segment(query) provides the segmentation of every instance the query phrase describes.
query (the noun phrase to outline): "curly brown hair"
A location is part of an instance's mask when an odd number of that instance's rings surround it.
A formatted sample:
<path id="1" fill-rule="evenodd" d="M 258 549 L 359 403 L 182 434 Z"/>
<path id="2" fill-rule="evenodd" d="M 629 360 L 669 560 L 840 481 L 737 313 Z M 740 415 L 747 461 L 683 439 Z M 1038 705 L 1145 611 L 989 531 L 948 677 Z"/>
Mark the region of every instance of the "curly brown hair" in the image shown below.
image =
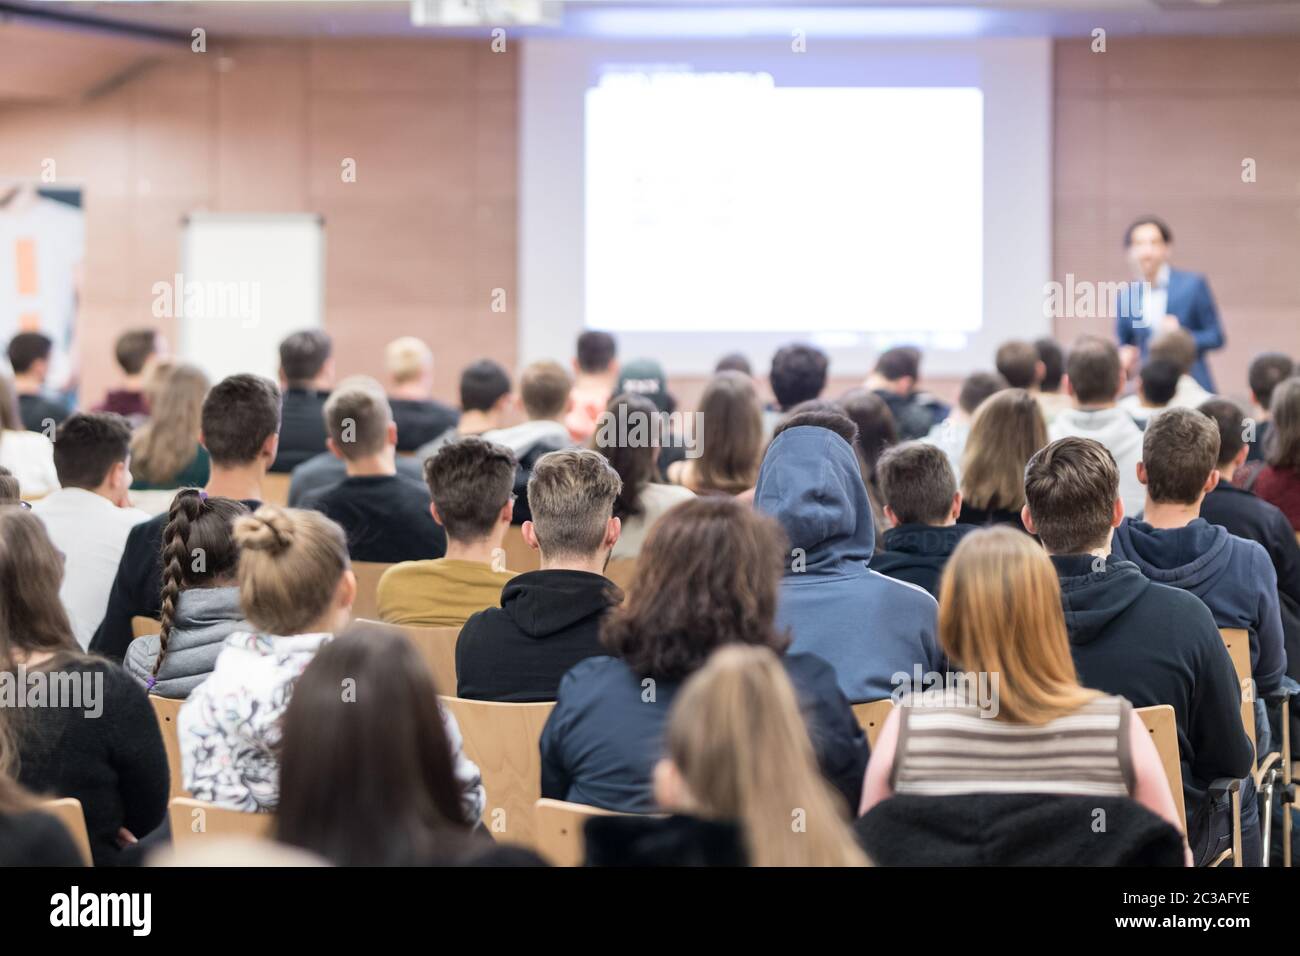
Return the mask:
<path id="1" fill-rule="evenodd" d="M 653 525 L 640 552 L 637 580 L 626 601 L 608 616 L 602 629 L 602 644 L 639 675 L 665 680 L 682 680 L 702 666 L 716 647 L 736 643 L 767 646 L 780 655 L 789 646 L 789 636 L 775 628 L 774 619 L 786 551 L 785 535 L 775 521 L 726 497 L 704 497 L 675 506 Z"/>

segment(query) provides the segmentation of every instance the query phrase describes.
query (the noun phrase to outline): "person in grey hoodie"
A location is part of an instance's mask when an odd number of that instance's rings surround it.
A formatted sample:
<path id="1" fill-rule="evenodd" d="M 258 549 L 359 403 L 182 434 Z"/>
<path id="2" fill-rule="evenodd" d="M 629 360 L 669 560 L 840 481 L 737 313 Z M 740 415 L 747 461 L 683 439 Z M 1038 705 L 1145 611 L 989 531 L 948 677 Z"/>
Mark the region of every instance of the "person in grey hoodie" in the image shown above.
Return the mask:
<path id="1" fill-rule="evenodd" d="M 235 582 L 239 552 L 231 531 L 235 519 L 249 511 L 241 502 L 219 497 L 209 498 L 198 489 L 184 489 L 174 498 L 163 533 L 163 564 L 160 633 L 137 638 L 128 645 L 124 663 L 127 670 L 148 692 L 167 698 L 184 699 L 211 674 L 227 636 L 246 629 Z"/>
<path id="2" fill-rule="evenodd" d="M 1078 340 L 1070 350 L 1067 361 L 1068 387 L 1075 406 L 1057 415 L 1049 428 L 1049 440 L 1054 441 L 1067 437 L 1078 437 L 1096 440 L 1112 454 L 1119 469 L 1120 495 L 1126 514 L 1137 515 L 1143 507 L 1144 491 L 1137 477 L 1136 466 L 1142 455 L 1142 431 L 1127 412 L 1117 404 L 1125 383 L 1118 350 L 1114 344 L 1098 337 L 1084 336 Z"/>
<path id="3" fill-rule="evenodd" d="M 844 695 L 853 703 L 890 698 L 904 676 L 909 683 L 918 664 L 924 672 L 941 673 L 947 668 L 937 640 L 937 602 L 922 588 L 889 578 L 867 568 L 874 552 L 875 532 L 867 492 L 852 444 L 856 428 L 848 418 L 823 411 L 794 415 L 779 427 L 763 459 L 754 497 L 755 508 L 776 518 L 786 531 L 791 547 L 781 588 L 776 624 L 792 635 L 791 651 L 813 653 L 831 664 Z"/>
<path id="4" fill-rule="evenodd" d="M 1198 516 L 1204 496 L 1218 485 L 1217 461 L 1220 441 L 1216 424 L 1195 409 L 1175 408 L 1153 419 L 1143 437 L 1143 459 L 1137 471 L 1146 489 L 1144 519 L 1127 518 L 1114 530 L 1113 553 L 1120 559 L 1133 562 L 1152 581 L 1192 592 L 1208 607 L 1218 628 L 1242 628 L 1249 632 L 1252 670 L 1258 713 L 1263 699 L 1280 687 L 1286 664 L 1276 573 L 1267 551 L 1259 543 L 1240 538 Z M 1258 721 L 1259 753 L 1267 752 L 1267 721 Z"/>

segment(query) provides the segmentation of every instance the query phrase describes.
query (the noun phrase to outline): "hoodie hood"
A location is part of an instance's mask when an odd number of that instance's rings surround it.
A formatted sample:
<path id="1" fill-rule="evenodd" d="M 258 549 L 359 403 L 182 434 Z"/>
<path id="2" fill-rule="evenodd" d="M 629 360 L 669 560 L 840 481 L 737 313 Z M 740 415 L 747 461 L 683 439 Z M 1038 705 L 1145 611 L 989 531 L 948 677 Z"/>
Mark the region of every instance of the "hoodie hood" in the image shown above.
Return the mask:
<path id="1" fill-rule="evenodd" d="M 589 618 L 601 616 L 612 606 L 622 601 L 622 593 L 608 578 L 588 572 L 565 570 L 541 570 L 517 575 L 502 589 L 501 608 L 527 637 L 540 639 L 571 628 Z"/>
<path id="2" fill-rule="evenodd" d="M 813 426 L 801 426 L 785 430 L 770 444 L 762 463 L 754 497 L 754 508 L 775 518 L 786 531 L 791 549 L 801 549 L 804 554 L 803 572 L 828 572 L 854 564 L 862 567 L 873 558 L 875 536 L 870 504 L 855 453 L 844 439 L 827 429 Z M 794 573 L 788 563 L 787 574 Z"/>
<path id="3" fill-rule="evenodd" d="M 957 524 L 946 526 L 938 526 L 910 523 L 897 526 L 885 532 L 883 538 L 886 554 L 892 553 L 919 558 L 938 558 L 946 560 L 965 536 L 971 532 L 979 530 L 979 526 L 971 524 Z"/>
<path id="4" fill-rule="evenodd" d="M 1156 529 L 1146 522 L 1130 519 L 1124 520 L 1114 532 L 1113 549 L 1116 556 L 1134 563 L 1144 576 L 1153 581 L 1189 590 L 1199 590 L 1210 585 L 1229 569 L 1232 554 L 1231 537 L 1226 529 L 1198 517 L 1181 529 Z"/>
<path id="5" fill-rule="evenodd" d="M 560 448 L 573 444 L 568 432 L 563 423 L 545 420 L 531 420 L 508 428 L 491 430 L 482 434 L 483 439 L 509 448 L 518 458 L 536 446 L 544 443 L 555 448 Z"/>
<path id="6" fill-rule="evenodd" d="M 1078 645 L 1090 643 L 1104 632 L 1115 619 L 1125 612 L 1143 596 L 1151 585 L 1136 564 L 1109 554 L 1102 562 L 1095 555 L 1054 555 L 1051 559 L 1059 576 L 1065 620 L 1071 644 Z"/>

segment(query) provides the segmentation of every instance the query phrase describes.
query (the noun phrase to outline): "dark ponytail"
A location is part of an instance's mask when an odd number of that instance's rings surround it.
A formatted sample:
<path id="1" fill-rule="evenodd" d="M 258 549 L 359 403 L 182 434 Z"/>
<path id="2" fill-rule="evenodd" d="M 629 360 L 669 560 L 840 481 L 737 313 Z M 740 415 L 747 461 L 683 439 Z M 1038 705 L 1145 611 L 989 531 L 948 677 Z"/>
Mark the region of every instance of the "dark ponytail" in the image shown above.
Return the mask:
<path id="1" fill-rule="evenodd" d="M 235 518 L 249 512 L 242 503 L 226 498 L 209 498 L 201 489 L 189 488 L 177 493 L 169 510 L 162 538 L 162 577 L 159 652 L 151 673 L 156 678 L 165 657 L 174 622 L 180 592 L 191 587 L 205 586 L 234 576 L 238 558 L 238 547 L 234 540 L 232 526 Z"/>

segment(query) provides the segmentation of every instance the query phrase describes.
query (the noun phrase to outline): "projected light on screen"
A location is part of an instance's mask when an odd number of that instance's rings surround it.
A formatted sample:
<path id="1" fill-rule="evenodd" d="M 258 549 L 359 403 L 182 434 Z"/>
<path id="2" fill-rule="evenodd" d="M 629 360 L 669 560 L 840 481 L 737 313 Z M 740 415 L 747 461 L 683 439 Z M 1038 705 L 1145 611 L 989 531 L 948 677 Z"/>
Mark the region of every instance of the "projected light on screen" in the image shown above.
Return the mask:
<path id="1" fill-rule="evenodd" d="M 970 87 L 851 88 L 779 87 L 767 73 L 650 72 L 607 73 L 586 93 L 585 316 L 587 326 L 619 331 L 681 331 L 781 332 L 839 340 L 897 335 L 921 344 L 960 346 L 982 322 L 982 92 Z"/>

